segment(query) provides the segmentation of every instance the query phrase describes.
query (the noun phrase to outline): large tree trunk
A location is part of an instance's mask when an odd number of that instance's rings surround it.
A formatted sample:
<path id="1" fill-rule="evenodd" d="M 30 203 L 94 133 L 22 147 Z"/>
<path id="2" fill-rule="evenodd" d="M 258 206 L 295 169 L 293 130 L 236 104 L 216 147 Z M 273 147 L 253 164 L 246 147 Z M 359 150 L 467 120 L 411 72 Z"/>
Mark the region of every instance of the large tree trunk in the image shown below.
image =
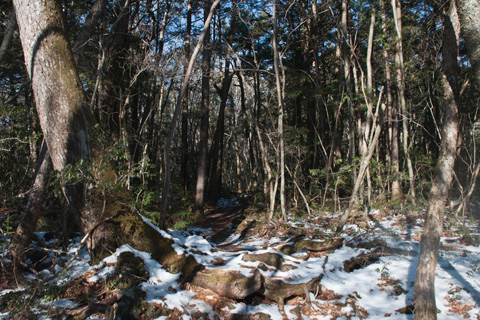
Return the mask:
<path id="1" fill-rule="evenodd" d="M 442 68 L 443 74 L 442 82 L 444 91 L 445 109 L 443 122 L 441 150 L 436 172 L 430 193 L 427 214 L 424 229 L 422 236 L 420 254 L 417 269 L 414 293 L 415 319 L 420 320 L 436 319 L 437 313 L 435 298 L 435 270 L 439 252 L 440 238 L 442 234 L 445 205 L 452 179 L 457 148 L 457 143 L 459 119 L 457 103 L 457 86 L 455 82 L 458 78 L 457 45 L 457 37 L 452 22 L 457 17 L 452 5 L 450 16 L 444 15 L 444 24 L 442 52 L 443 62 Z"/>
<path id="2" fill-rule="evenodd" d="M 32 82 L 32 87 L 34 94 L 38 116 L 54 169 L 61 173 L 67 166 L 75 166 L 78 160 L 89 156 L 87 138 L 89 114 L 84 99 L 81 85 L 77 74 L 71 49 L 65 35 L 62 12 L 58 2 L 54 0 L 38 1 L 16 0 L 14 4 L 27 70 Z M 66 181 L 63 188 L 68 210 L 83 232 L 87 233 L 91 226 L 90 219 L 81 213 L 84 208 L 84 192 L 82 184 L 73 184 Z"/>
<path id="3" fill-rule="evenodd" d="M 56 0 L 37 1 L 19 0 L 14 2 L 27 69 L 30 75 L 40 121 L 54 170 L 61 171 L 70 166 L 74 169 L 79 160 L 89 155 L 87 132 L 89 118 L 74 63 L 72 52 L 66 41 L 61 9 Z M 150 252 L 153 258 L 160 262 L 163 266 L 177 272 L 182 272 L 184 281 L 199 264 L 191 257 L 179 256 L 172 246 L 173 240 L 164 238 L 138 215 L 134 213 L 118 199 L 121 195 L 117 193 L 113 195 L 101 190 L 89 189 L 90 198 L 86 200 L 83 183 L 65 181 L 64 191 L 68 205 L 75 213 L 75 219 L 84 235 L 84 241 L 94 263 L 108 254 L 119 245 L 127 243 L 140 250 Z M 101 162 L 101 151 L 94 147 L 92 157 L 96 163 L 92 171 L 99 186 L 114 182 L 114 174 L 109 163 Z M 193 66 L 193 58 L 190 62 L 177 105 L 181 105 L 182 98 L 185 93 L 189 75 Z M 28 238 L 29 234 L 18 234 L 17 237 Z M 199 44 L 192 57 L 196 57 L 200 48 Z M 45 182 L 40 181 L 38 174 L 36 182 L 44 186 Z M 106 170 L 97 170 L 98 166 Z M 37 205 L 41 202 L 35 199 Z M 217 5 L 221 0 L 216 0 Z"/>
<path id="4" fill-rule="evenodd" d="M 56 0 L 37 1 L 18 0 L 14 1 L 27 70 L 30 76 L 40 122 L 52 161 L 54 169 L 60 171 L 68 164 L 73 164 L 83 156 L 88 154 L 87 141 L 88 115 L 79 79 L 77 75 L 72 54 L 66 37 L 61 10 Z"/>

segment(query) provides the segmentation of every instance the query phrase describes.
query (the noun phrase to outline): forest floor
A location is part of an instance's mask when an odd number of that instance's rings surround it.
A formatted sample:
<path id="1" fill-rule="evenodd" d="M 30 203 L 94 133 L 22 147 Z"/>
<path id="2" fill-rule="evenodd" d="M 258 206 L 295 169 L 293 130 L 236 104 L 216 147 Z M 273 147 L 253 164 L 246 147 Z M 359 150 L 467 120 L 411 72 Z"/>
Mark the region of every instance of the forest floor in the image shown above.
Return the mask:
<path id="1" fill-rule="evenodd" d="M 30 256 L 31 272 L 14 272 L 8 259 L 6 245 L 2 253 L 0 281 L 0 319 L 66 319 L 77 317 L 91 319 L 112 319 L 120 308 L 129 308 L 129 315 L 121 319 L 359 319 L 413 319 L 412 308 L 413 292 L 421 231 L 423 226 L 422 212 L 387 208 L 370 211 L 366 217 L 359 213 L 356 224 L 348 224 L 340 235 L 335 235 L 333 227 L 340 214 L 321 213 L 315 216 L 292 219 L 283 224 L 265 220 L 251 207 L 239 206 L 236 202 L 223 199 L 217 208 L 211 210 L 203 223 L 183 231 L 158 231 L 174 240 L 176 252 L 193 255 L 209 272 L 218 274 L 218 288 L 235 274 L 236 279 L 262 278 L 262 288 L 240 299 L 217 294 L 219 289 L 193 284 L 179 285 L 179 275 L 168 272 L 146 252 L 140 252 L 127 245 L 122 246 L 98 264 L 92 266 L 85 248 L 80 245 L 80 237 L 73 239 L 67 250 L 59 250 L 55 232 L 37 232 Z M 467 219 L 457 226 L 446 222 L 436 274 L 435 288 L 438 319 L 480 319 L 480 221 L 479 217 Z M 3 241 L 8 245 L 8 237 L 4 234 Z"/>

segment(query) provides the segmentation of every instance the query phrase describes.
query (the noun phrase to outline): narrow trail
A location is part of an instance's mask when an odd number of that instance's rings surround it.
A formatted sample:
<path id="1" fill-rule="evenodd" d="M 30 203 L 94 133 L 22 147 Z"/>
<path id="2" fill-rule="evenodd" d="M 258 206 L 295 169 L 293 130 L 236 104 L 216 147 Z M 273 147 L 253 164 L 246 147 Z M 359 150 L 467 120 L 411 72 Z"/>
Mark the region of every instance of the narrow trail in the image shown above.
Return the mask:
<path id="1" fill-rule="evenodd" d="M 206 215 L 206 219 L 198 226 L 202 228 L 207 228 L 212 231 L 205 235 L 205 238 L 215 244 L 218 245 L 224 242 L 234 233 L 235 233 L 239 225 L 241 224 L 245 217 L 244 213 L 247 206 L 239 205 L 240 206 L 228 207 L 223 208 L 221 207 L 209 210 Z"/>

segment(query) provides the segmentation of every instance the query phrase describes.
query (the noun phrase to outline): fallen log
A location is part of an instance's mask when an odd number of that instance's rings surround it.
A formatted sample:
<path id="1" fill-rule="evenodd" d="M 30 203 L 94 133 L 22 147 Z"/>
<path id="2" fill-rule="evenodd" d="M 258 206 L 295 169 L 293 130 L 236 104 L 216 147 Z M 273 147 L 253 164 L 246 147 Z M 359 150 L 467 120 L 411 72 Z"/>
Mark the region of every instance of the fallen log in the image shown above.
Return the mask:
<path id="1" fill-rule="evenodd" d="M 206 289 L 208 289 L 216 293 L 221 296 L 234 299 L 244 299 L 248 296 L 257 292 L 263 287 L 263 277 L 257 268 L 252 276 L 253 277 L 247 277 L 238 271 L 214 269 L 208 269 L 197 272 L 192 282 L 193 285 Z"/>
<path id="2" fill-rule="evenodd" d="M 314 252 L 319 252 L 326 251 L 332 249 L 337 249 L 341 247 L 344 243 L 344 238 L 338 238 L 330 239 L 323 241 L 318 241 L 307 239 L 302 238 L 298 239 L 298 238 L 284 245 L 280 246 L 279 251 L 285 254 L 291 254 L 300 252 L 303 250 Z"/>
<path id="3" fill-rule="evenodd" d="M 245 261 L 249 261 L 254 262 L 259 261 L 271 266 L 276 267 L 274 268 L 280 269 L 284 261 L 284 258 L 279 253 L 273 252 L 265 252 L 267 253 L 253 254 L 245 254 L 242 256 L 242 260 Z"/>
<path id="4" fill-rule="evenodd" d="M 279 311 L 284 315 L 284 308 L 285 300 L 291 297 L 305 295 L 306 304 L 310 304 L 310 299 L 309 292 L 320 290 L 320 285 L 319 283 L 323 275 L 317 277 L 312 279 L 305 283 L 289 283 L 282 280 L 276 279 L 271 279 L 264 276 L 264 285 L 262 293 L 267 299 L 277 302 L 279 307 Z"/>

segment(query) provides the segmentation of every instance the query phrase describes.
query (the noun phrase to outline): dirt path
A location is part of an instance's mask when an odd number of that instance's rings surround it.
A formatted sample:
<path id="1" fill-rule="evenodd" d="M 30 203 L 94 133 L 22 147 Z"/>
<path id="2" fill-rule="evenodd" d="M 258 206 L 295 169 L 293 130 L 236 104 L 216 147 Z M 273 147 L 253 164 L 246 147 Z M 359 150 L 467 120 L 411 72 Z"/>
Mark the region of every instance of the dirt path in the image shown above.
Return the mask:
<path id="1" fill-rule="evenodd" d="M 202 222 L 199 227 L 211 229 L 211 232 L 206 235 L 205 238 L 210 241 L 216 244 L 220 244 L 230 237 L 236 231 L 238 227 L 245 217 L 244 214 L 246 207 L 240 205 L 240 206 L 221 208 L 221 207 L 208 211 L 206 217 L 205 221 Z"/>

